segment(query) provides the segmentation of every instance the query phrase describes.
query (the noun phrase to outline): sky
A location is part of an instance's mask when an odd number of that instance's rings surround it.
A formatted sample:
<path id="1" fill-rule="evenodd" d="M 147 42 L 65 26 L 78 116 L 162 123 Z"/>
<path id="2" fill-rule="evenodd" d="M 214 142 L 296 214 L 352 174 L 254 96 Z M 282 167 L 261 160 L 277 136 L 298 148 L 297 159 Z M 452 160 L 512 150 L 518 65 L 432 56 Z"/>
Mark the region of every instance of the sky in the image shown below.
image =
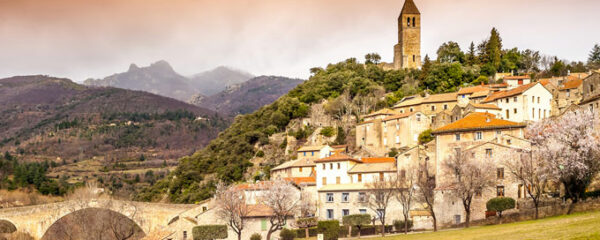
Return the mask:
<path id="1" fill-rule="evenodd" d="M 383 61 L 390 62 L 393 58 L 393 46 L 397 41 L 397 20 L 404 0 L 0 0 L 0 78 L 18 75 L 42 74 L 69 78 L 79 82 L 89 78 L 100 78 L 119 72 L 126 71 L 131 62 L 143 67 L 159 60 L 167 60 L 176 71 L 184 75 L 191 75 L 223 65 L 249 72 L 255 75 L 278 75 L 290 77 L 307 78 L 311 67 L 320 67 L 352 57 L 362 60 L 367 53 L 374 52 L 381 54 Z M 436 49 L 444 42 L 457 41 L 464 51 L 472 41 L 477 43 L 487 38 L 492 27 L 498 28 L 505 48 L 535 49 L 545 54 L 574 61 L 585 61 L 594 44 L 600 42 L 600 33 L 598 29 L 600 0 L 414 0 L 422 14 L 422 55 L 435 56 Z"/>

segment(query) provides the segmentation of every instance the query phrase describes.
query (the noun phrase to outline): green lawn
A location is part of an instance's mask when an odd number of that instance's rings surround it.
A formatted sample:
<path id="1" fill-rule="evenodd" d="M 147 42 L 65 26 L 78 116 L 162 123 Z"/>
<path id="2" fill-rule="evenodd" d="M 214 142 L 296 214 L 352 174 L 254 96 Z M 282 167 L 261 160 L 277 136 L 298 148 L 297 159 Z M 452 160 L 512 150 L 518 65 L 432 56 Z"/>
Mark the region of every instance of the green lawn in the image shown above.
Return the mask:
<path id="1" fill-rule="evenodd" d="M 474 227 L 468 229 L 452 230 L 444 230 L 433 233 L 411 234 L 399 236 L 392 236 L 384 238 L 373 238 L 384 240 L 488 240 L 532 240 L 536 239 L 543 240 L 558 239 L 562 240 L 573 239 L 579 240 L 600 239 L 600 212 L 592 212 L 588 213 L 578 213 L 566 216 L 561 216 L 543 219 L 535 221 L 528 221 L 508 224 L 488 226 Z"/>

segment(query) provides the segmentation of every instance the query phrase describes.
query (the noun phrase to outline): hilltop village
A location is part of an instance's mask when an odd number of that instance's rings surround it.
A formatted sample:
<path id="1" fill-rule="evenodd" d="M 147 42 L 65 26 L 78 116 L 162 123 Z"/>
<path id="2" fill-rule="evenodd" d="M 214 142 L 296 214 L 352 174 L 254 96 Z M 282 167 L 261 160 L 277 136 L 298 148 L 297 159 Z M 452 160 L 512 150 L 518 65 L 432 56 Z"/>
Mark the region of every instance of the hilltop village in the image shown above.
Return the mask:
<path id="1" fill-rule="evenodd" d="M 287 193 L 299 202 L 312 202 L 301 215 L 323 220 L 338 220 L 341 224 L 345 216 L 361 214 L 369 215 L 371 224 L 387 225 L 407 219 L 413 229 L 424 230 L 468 225 L 470 221 L 482 221 L 496 212 L 487 211 L 486 201 L 498 197 L 510 197 L 523 207 L 531 197 L 532 187 L 510 173 L 510 167 L 506 165 L 506 158 L 515 158 L 532 151 L 532 142 L 525 137 L 525 129 L 530 124 L 563 115 L 567 112 L 583 108 L 597 113 L 599 101 L 600 71 L 572 72 L 562 77 L 535 79 L 528 74 L 496 73 L 492 83 L 460 88 L 457 92 L 438 94 L 419 94 L 405 97 L 390 108 L 386 108 L 361 116 L 354 129 L 355 143 L 348 145 L 329 145 L 325 139 L 313 139 L 296 149 L 285 149 L 293 153 L 293 159 L 270 169 L 270 181 L 259 181 L 234 185 L 233 189 L 243 192 L 243 203 L 249 206 L 244 229 L 240 236 L 245 239 L 254 233 L 264 236 L 275 234 L 284 228 L 301 228 L 306 224 L 297 222 L 294 214 L 284 215 L 281 226 L 275 227 L 277 211 L 259 200 L 270 194 L 274 185 L 282 182 L 293 185 L 293 190 Z M 413 1 L 407 0 L 398 21 L 399 41 L 394 48 L 394 62 L 378 64 L 385 69 L 421 68 L 420 37 L 420 13 Z M 455 193 L 460 187 L 455 185 L 454 174 L 448 170 L 449 161 L 456 160 L 460 156 L 469 156 L 491 171 L 489 179 L 466 201 Z M 184 236 L 196 225 L 214 224 L 214 219 L 222 219 L 219 208 L 221 199 L 210 199 L 201 203 L 199 208 L 184 214 L 189 222 L 181 220 L 173 224 L 179 231 L 172 236 Z M 407 189 L 427 187 L 415 184 L 422 179 L 433 189 L 430 196 L 413 197 L 408 204 L 400 197 L 391 195 L 386 189 L 396 188 Z M 299 121 L 306 126 L 319 123 L 308 117 Z M 406 186 L 386 186 L 388 182 L 408 182 Z M 229 239 L 234 239 L 237 233 L 229 228 Z M 565 192 L 560 186 L 552 186 L 558 193 Z"/>

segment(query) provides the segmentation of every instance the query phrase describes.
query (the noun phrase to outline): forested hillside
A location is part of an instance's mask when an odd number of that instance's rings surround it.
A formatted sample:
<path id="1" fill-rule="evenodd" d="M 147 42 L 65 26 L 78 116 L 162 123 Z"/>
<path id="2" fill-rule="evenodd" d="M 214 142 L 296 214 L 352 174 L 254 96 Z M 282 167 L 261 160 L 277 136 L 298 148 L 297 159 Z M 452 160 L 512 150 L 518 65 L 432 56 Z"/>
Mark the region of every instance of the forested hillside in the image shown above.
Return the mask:
<path id="1" fill-rule="evenodd" d="M 316 114 L 324 114 L 333 119 L 351 115 L 356 122 L 360 120 L 358 116 L 385 107 L 392 106 L 406 96 L 427 91 L 434 93 L 457 91 L 459 87 L 491 82 L 496 72 L 505 72 L 528 73 L 540 76 L 563 75 L 570 71 L 587 71 L 587 66 L 582 63 L 569 63 L 554 57 L 545 56 L 534 50 L 503 49 L 499 33 L 494 28 L 489 38 L 476 47 L 473 43 L 467 53 L 463 52 L 455 42 L 444 43 L 438 50 L 438 59 L 434 61 L 426 56 L 421 70 L 384 70 L 378 66 L 380 58 L 377 54 L 368 54 L 363 65 L 353 58 L 336 64 L 331 64 L 325 68 L 311 68 L 312 77 L 273 103 L 261 108 L 253 113 L 237 117 L 232 125 L 222 133 L 205 148 L 187 157 L 180 159 L 178 168 L 165 178 L 138 194 L 136 200 L 155 201 L 167 198 L 170 202 L 183 203 L 193 203 L 210 197 L 216 181 L 221 180 L 229 183 L 246 180 L 251 177 L 256 180 L 269 178 L 268 171 L 275 163 L 288 160 L 293 154 L 282 159 L 272 159 L 256 167 L 253 162 L 256 158 L 274 158 L 262 149 L 285 148 L 286 142 L 273 142 L 271 137 L 280 134 L 287 134 L 301 140 L 311 134 L 312 129 L 291 128 L 294 120 Z M 324 104 L 324 113 L 311 112 L 311 107 L 316 104 Z M 257 174 L 247 172 L 249 168 L 263 170 Z M 353 135 L 351 129 L 344 129 L 348 134 Z"/>

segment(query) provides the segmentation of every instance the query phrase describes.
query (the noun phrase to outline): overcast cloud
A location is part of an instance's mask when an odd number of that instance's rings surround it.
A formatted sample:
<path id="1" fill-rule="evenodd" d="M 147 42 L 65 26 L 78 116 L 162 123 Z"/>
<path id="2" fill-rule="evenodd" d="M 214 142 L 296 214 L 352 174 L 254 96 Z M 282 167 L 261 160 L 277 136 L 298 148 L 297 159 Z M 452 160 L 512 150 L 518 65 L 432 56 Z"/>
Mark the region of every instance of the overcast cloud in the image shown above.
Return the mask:
<path id="1" fill-rule="evenodd" d="M 81 81 L 89 77 L 98 78 L 127 70 L 129 63 L 135 63 L 142 66 L 163 59 L 171 63 L 177 72 L 189 75 L 223 65 L 241 69 L 257 75 L 277 75 L 306 78 L 309 74 L 309 68 L 354 57 L 361 59 L 368 52 L 379 52 L 385 61 L 391 61 L 397 32 L 396 21 L 404 0 L 51 0 L 0 0 L 0 77 L 33 74 L 46 74 Z M 457 41 L 464 50 L 471 41 L 479 42 L 488 36 L 492 26 L 499 29 L 505 47 L 531 48 L 564 59 L 584 61 L 595 42 L 599 44 L 600 0 L 414 0 L 422 13 L 422 55 L 433 55 L 440 44 L 447 41 Z"/>

